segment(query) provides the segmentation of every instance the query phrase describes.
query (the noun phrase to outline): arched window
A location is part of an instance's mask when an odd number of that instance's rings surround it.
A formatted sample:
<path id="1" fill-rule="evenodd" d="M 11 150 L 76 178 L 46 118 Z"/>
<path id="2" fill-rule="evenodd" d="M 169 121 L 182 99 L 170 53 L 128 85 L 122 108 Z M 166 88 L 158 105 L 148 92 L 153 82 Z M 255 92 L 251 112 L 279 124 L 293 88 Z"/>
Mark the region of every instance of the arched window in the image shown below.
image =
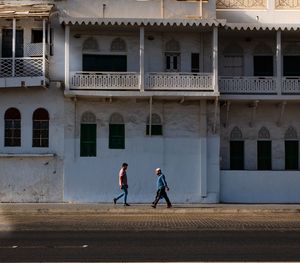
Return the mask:
<path id="1" fill-rule="evenodd" d="M 32 119 L 33 121 L 32 126 L 33 124 L 32 141 L 32 147 L 49 147 L 49 115 L 47 110 L 43 108 L 39 108 L 34 111 Z"/>
<path id="2" fill-rule="evenodd" d="M 242 48 L 237 44 L 233 43 L 232 43 L 226 47 L 223 51 L 223 66 L 222 73 L 220 73 L 224 76 L 242 76 L 243 74 L 244 62 L 243 53 L 244 53 Z"/>
<path id="3" fill-rule="evenodd" d="M 257 150 L 257 169 L 260 170 L 271 170 L 272 168 L 272 143 L 270 139 L 270 135 L 269 131 L 266 127 L 262 127 L 259 131 L 258 133 Z"/>
<path id="4" fill-rule="evenodd" d="M 297 170 L 299 167 L 299 144 L 298 139 L 297 132 L 294 127 L 290 126 L 287 130 L 285 134 L 285 169 L 288 170 Z"/>
<path id="5" fill-rule="evenodd" d="M 230 135 L 230 169 L 233 170 L 243 170 L 244 168 L 244 143 L 242 134 L 241 130 L 237 127 L 234 127 Z"/>
<path id="6" fill-rule="evenodd" d="M 113 113 L 111 116 L 109 126 L 109 148 L 112 149 L 125 149 L 125 126 L 123 116 L 118 113 Z"/>
<path id="7" fill-rule="evenodd" d="M 21 115 L 18 109 L 14 108 L 10 108 L 6 110 L 4 118 L 5 120 L 5 136 L 4 146 L 10 147 L 14 147 L 21 146 Z"/>
<path id="8" fill-rule="evenodd" d="M 254 70 L 253 68 L 254 76 L 273 76 L 273 64 L 274 66 L 273 59 L 273 53 L 272 48 L 270 48 L 267 44 L 263 43 L 260 43 L 256 45 L 254 49 L 253 62 Z"/>
<path id="9" fill-rule="evenodd" d="M 96 39 L 92 37 L 90 37 L 86 39 L 83 44 L 83 51 L 98 51 L 99 49 L 98 43 Z"/>
<path id="10" fill-rule="evenodd" d="M 167 72 L 176 72 L 180 71 L 180 46 L 179 42 L 173 39 L 169 41 L 168 41 L 165 46 L 165 68 Z"/>
<path id="11" fill-rule="evenodd" d="M 85 112 L 82 116 L 81 120 L 80 133 L 80 156 L 83 157 L 92 157 L 96 156 L 97 135 L 97 129 L 96 118 L 94 114 L 90 112 Z"/>
<path id="12" fill-rule="evenodd" d="M 126 44 L 124 40 L 120 38 L 116 38 L 112 41 L 111 46 L 111 51 L 114 52 L 126 52 Z"/>
<path id="13" fill-rule="evenodd" d="M 146 134 L 147 135 L 163 135 L 162 123 L 161 118 L 158 114 L 154 113 L 152 114 L 151 123 L 151 132 L 150 129 L 150 116 L 147 117 Z"/>

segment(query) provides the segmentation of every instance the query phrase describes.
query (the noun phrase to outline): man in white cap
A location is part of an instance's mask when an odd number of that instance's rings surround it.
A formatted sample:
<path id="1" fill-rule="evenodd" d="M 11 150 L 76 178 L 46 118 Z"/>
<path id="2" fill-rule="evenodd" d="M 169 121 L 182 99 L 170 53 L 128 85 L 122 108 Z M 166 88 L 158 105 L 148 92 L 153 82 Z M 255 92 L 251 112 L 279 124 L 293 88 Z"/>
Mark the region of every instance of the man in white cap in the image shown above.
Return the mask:
<path id="1" fill-rule="evenodd" d="M 157 183 L 157 193 L 154 201 L 152 205 L 153 208 L 156 208 L 156 206 L 160 199 L 163 198 L 166 200 L 167 204 L 167 208 L 171 208 L 172 206 L 170 201 L 167 195 L 166 190 L 169 191 L 169 188 L 166 181 L 164 174 L 163 175 L 160 168 L 156 168 L 155 171 L 156 175 L 158 176 Z"/>

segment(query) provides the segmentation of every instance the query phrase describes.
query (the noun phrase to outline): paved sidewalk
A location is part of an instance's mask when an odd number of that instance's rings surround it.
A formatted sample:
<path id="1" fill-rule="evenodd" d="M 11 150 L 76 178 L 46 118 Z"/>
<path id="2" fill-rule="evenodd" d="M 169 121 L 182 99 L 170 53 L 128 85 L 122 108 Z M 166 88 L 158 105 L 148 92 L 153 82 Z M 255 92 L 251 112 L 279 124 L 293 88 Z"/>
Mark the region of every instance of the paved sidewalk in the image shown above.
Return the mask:
<path id="1" fill-rule="evenodd" d="M 174 204 L 171 209 L 167 209 L 164 204 L 159 205 L 155 210 L 148 204 L 132 204 L 128 207 L 125 207 L 120 204 L 115 205 L 106 203 L 0 203 L 0 214 L 36 213 L 57 213 L 61 214 L 63 213 L 94 214 L 92 213 L 111 214 L 119 213 L 126 214 L 145 214 L 168 213 L 232 213 L 296 213 L 300 213 L 300 204 Z"/>

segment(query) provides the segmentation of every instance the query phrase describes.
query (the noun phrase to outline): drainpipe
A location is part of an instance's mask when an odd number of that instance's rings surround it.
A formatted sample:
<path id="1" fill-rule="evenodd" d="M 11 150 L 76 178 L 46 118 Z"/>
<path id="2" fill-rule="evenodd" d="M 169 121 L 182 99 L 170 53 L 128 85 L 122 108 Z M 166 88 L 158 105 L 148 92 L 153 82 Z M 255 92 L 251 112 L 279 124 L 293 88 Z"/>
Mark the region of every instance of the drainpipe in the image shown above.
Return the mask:
<path id="1" fill-rule="evenodd" d="M 13 18 L 13 31 L 12 48 L 12 77 L 15 77 L 15 65 L 16 49 L 16 18 Z"/>
<path id="2" fill-rule="evenodd" d="M 70 49 L 69 42 L 70 44 L 70 27 L 71 26 L 67 25 L 65 27 L 65 90 L 69 90 L 70 88 L 70 67 L 69 63 Z"/>
<path id="3" fill-rule="evenodd" d="M 276 33 L 276 66 L 277 76 L 276 81 L 277 95 L 281 95 L 282 89 L 281 91 L 282 77 L 282 51 L 281 34 L 281 30 L 278 30 Z"/>
<path id="4" fill-rule="evenodd" d="M 202 198 L 205 198 L 207 195 L 207 127 L 206 104 L 206 100 L 202 100 L 201 102 L 200 100 L 200 121 L 199 119 L 200 125 L 200 175 L 200 193 Z"/>
<path id="5" fill-rule="evenodd" d="M 46 60 L 45 62 L 46 56 L 46 22 L 44 18 L 43 21 L 43 41 L 42 45 L 43 53 L 42 58 L 43 56 L 43 65 L 42 63 L 43 69 L 42 69 L 43 71 L 43 76 L 45 79 L 46 73 Z M 45 82 L 44 80 L 44 84 L 45 86 Z"/>
<path id="6" fill-rule="evenodd" d="M 144 91 L 144 81 L 145 77 L 144 58 L 144 27 L 140 27 L 140 70 L 139 87 L 140 91 Z"/>
<path id="7" fill-rule="evenodd" d="M 213 29 L 213 64 L 213 84 L 214 92 L 218 92 L 219 91 L 218 88 L 218 30 L 217 26 L 214 26 Z"/>
<path id="8" fill-rule="evenodd" d="M 153 100 L 151 95 L 149 102 L 150 106 L 149 107 L 149 136 L 152 136 L 152 108 Z"/>

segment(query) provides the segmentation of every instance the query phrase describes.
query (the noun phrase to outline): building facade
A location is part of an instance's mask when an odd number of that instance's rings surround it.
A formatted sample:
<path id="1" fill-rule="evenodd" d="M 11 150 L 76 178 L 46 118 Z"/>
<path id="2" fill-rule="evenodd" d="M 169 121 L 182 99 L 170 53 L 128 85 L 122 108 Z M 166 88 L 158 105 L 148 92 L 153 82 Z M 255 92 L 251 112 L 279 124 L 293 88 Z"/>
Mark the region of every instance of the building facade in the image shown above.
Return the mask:
<path id="1" fill-rule="evenodd" d="M 300 194 L 297 188 L 300 182 L 298 136 L 300 125 L 298 116 L 300 97 L 300 36 L 299 2 L 291 1 L 242 1 L 115 0 L 111 1 L 97 0 L 54 0 L 50 1 L 3 1 L 0 5 L 0 127 L 0 202 L 110 202 L 118 189 L 118 171 L 123 162 L 129 163 L 129 202 L 151 202 L 155 191 L 155 167 L 161 167 L 171 187 L 170 197 L 173 202 L 182 203 L 299 203 Z"/>

